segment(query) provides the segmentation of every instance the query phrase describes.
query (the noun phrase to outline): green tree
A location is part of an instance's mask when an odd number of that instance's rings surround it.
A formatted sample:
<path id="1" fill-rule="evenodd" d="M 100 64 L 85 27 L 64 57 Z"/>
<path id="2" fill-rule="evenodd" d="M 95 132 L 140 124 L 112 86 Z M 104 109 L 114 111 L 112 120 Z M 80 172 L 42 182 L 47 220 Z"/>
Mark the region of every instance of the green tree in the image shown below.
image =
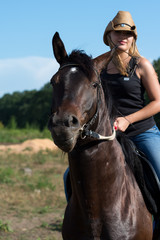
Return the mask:
<path id="1" fill-rule="evenodd" d="M 159 60 L 154 60 L 153 62 L 153 66 L 158 76 L 159 82 L 160 80 L 160 58 L 157 59 Z"/>
<path id="2" fill-rule="evenodd" d="M 1 98 L 0 99 L 0 120 L 4 126 L 10 127 L 10 128 L 14 127 L 23 128 L 27 126 L 29 126 L 34 127 L 42 129 L 46 127 L 47 125 L 48 119 L 50 112 L 51 104 L 52 92 L 52 88 L 49 83 L 47 83 L 38 91 L 36 90 L 20 92 L 15 92 L 12 94 L 6 94 Z"/>
<path id="3" fill-rule="evenodd" d="M 51 84 L 46 84 L 40 91 L 36 92 L 32 100 L 34 104 L 31 104 L 29 110 L 31 118 L 29 119 L 29 123 L 31 123 L 31 122 L 38 126 L 41 130 L 47 126 L 48 121 L 50 113 L 52 96 L 52 89 L 50 85 Z"/>

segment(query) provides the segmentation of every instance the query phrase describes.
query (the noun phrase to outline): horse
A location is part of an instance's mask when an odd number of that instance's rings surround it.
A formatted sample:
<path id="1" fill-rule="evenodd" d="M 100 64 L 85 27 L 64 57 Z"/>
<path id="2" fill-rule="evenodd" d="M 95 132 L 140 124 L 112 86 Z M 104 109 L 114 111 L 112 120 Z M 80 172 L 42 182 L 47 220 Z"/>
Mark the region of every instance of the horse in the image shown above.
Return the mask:
<path id="1" fill-rule="evenodd" d="M 62 151 L 68 154 L 72 194 L 65 210 L 62 231 L 63 240 L 151 240 L 153 236 L 152 216 L 147 208 L 140 190 L 132 172 L 125 160 L 123 151 L 116 137 L 115 130 L 112 125 L 112 116 L 110 108 L 110 98 L 106 99 L 104 91 L 102 87 L 99 72 L 102 64 L 89 56 L 84 51 L 74 50 L 69 54 L 67 54 L 64 44 L 60 37 L 58 31 L 53 36 L 52 43 L 54 55 L 57 61 L 61 65 L 59 69 L 51 79 L 51 83 L 53 87 L 52 114 L 50 116 L 48 125 L 54 142 Z"/>

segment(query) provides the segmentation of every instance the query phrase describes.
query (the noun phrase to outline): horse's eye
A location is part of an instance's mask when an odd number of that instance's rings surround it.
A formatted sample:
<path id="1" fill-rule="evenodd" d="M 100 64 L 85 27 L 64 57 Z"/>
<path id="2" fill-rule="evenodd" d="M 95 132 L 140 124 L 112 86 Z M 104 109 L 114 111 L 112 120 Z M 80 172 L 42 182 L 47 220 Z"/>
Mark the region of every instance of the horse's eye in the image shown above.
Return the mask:
<path id="1" fill-rule="evenodd" d="M 97 83 L 99 82 L 94 82 L 96 83 L 92 83 L 92 86 L 95 88 L 97 88 L 99 84 Z"/>

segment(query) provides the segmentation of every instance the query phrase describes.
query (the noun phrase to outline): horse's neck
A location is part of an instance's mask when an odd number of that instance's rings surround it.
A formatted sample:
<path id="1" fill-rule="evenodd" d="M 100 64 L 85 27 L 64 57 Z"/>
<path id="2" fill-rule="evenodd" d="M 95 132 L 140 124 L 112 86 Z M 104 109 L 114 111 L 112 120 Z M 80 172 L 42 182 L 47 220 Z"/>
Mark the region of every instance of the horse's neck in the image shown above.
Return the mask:
<path id="1" fill-rule="evenodd" d="M 117 182 L 120 184 L 124 177 L 124 156 L 120 146 L 116 139 L 115 140 L 97 143 L 97 144 L 82 151 L 78 151 L 78 149 L 73 150 L 71 154 L 69 154 L 71 173 L 71 177 L 74 187 L 73 187 L 77 195 L 77 191 L 80 195 L 84 194 L 89 195 L 87 194 L 94 195 L 94 191 L 99 191 L 100 185 L 103 178 L 103 186 L 109 186 L 116 194 L 117 188 L 116 186 Z M 105 104 L 102 100 L 102 106 L 99 111 L 99 115 L 97 127 L 93 130 L 100 134 L 111 135 L 112 131 L 112 128 L 108 114 L 106 113 L 107 109 L 105 109 Z"/>
<path id="2" fill-rule="evenodd" d="M 101 143 L 82 152 L 74 152 L 70 159 L 70 173 L 72 185 L 73 197 L 81 209 L 88 203 L 89 205 L 93 203 L 98 206 L 99 204 L 103 206 L 112 204 L 110 200 L 110 195 L 114 196 L 112 203 L 120 194 L 121 189 L 118 187 L 123 185 L 125 177 L 125 173 L 124 158 L 120 148 L 115 140 L 111 142 L 105 142 Z"/>

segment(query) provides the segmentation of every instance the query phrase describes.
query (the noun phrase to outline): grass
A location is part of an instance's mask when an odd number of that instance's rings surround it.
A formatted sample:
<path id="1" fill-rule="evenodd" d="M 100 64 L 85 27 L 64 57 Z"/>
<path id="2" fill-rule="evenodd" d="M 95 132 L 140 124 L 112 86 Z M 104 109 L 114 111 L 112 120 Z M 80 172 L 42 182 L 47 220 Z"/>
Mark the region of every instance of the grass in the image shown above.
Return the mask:
<path id="1" fill-rule="evenodd" d="M 45 130 L 41 131 L 38 129 L 13 129 L 1 128 L 0 131 L 0 143 L 20 143 L 24 141 L 29 139 L 40 138 L 50 138 L 51 140 L 51 135 L 48 129 L 43 129 Z"/>
<path id="2" fill-rule="evenodd" d="M 8 153 L 0 155 L 0 204 L 1 208 L 0 215 L 0 240 L 39 240 L 61 240 L 61 230 L 64 211 L 66 204 L 63 185 L 63 174 L 68 164 L 66 155 L 63 155 L 61 151 L 57 149 L 57 151 L 43 151 L 30 155 Z M 26 168 L 31 170 L 29 175 L 24 171 Z"/>
<path id="3" fill-rule="evenodd" d="M 47 153 L 42 151 L 32 155 L 28 155 L 18 154 L 20 155 L 6 153 L 5 155 L 1 155 L 0 179 L 0 189 L 10 188 L 14 187 L 13 191 L 23 191 L 26 193 L 32 193 L 36 190 L 53 192 L 59 187 L 59 182 L 62 177 L 64 167 L 67 163 L 66 156 L 63 156 L 61 152 L 57 150 L 57 152 L 47 151 Z M 26 168 L 31 170 L 31 174 L 26 174 L 25 171 Z M 53 201 L 55 198 L 53 196 Z"/>
<path id="4" fill-rule="evenodd" d="M 10 226 L 8 222 L 6 222 L 4 223 L 1 219 L 0 222 L 0 232 L 12 232 L 13 231 Z"/>
<path id="5" fill-rule="evenodd" d="M 41 151 L 35 154 L 14 154 L 8 151 L 3 154 L 0 151 L 0 209 L 1 207 L 0 215 L 0 240 L 62 240 L 61 232 L 64 213 L 66 205 L 63 183 L 63 174 L 68 164 L 67 155 L 62 154 L 61 150 L 53 151 L 48 150 L 46 151 Z M 37 129 L 14 129 L 0 128 L 0 144 L 20 143 L 28 139 L 43 138 L 51 138 L 50 133 L 47 129 L 41 132 Z M 27 149 L 31 151 L 33 149 Z"/>
<path id="6" fill-rule="evenodd" d="M 0 168 L 0 184 L 12 184 L 13 183 L 13 179 L 12 181 L 14 174 L 15 176 L 14 170 L 12 168 L 8 167 L 4 168 Z"/>

